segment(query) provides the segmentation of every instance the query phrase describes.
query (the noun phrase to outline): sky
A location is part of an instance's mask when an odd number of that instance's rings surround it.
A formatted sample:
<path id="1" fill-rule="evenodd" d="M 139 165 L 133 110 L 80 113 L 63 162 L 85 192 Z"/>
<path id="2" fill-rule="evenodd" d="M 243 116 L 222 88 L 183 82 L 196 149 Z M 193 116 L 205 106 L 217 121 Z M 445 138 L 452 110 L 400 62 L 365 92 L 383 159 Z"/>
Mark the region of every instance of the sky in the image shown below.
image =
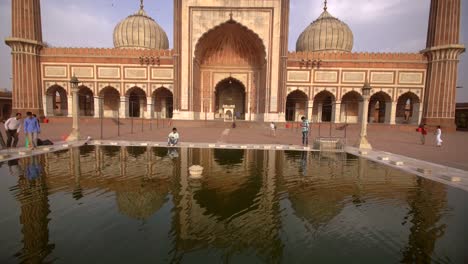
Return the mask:
<path id="1" fill-rule="evenodd" d="M 429 12 L 430 0 L 328 0 L 328 11 L 349 25 L 354 34 L 354 52 L 418 52 L 425 48 Z M 121 20 L 139 9 L 139 0 L 42 0 L 41 4 L 43 35 L 44 41 L 54 47 L 113 47 L 112 33 L 115 26 Z M 314 20 L 319 16 L 323 9 L 323 1 L 315 0 L 290 0 L 290 17 L 289 50 L 293 51 L 299 34 Z M 172 48 L 173 36 L 173 0 L 145 0 L 145 11 L 158 22 L 166 30 Z M 11 89 L 11 61 L 10 48 L 2 42 L 0 46 L 0 88 Z M 458 86 L 464 87 L 457 90 L 457 102 L 468 102 L 468 55 L 462 54 L 460 64 Z M 11 0 L 0 0 L 0 36 L 2 40 L 11 35 Z M 468 0 L 462 0 L 461 43 L 468 47 Z"/>

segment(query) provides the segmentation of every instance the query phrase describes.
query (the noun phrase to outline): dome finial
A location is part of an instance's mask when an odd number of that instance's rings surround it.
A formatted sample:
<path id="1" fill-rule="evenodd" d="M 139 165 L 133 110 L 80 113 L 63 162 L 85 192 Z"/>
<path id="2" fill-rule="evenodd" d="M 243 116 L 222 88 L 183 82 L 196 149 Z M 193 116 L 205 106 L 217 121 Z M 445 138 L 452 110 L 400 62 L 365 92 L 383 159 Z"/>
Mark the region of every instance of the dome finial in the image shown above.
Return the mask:
<path id="1" fill-rule="evenodd" d="M 144 7 L 143 0 L 140 0 L 140 10 L 143 10 Z"/>
<path id="2" fill-rule="evenodd" d="M 324 3 L 324 11 L 327 11 L 327 0 L 325 0 Z"/>

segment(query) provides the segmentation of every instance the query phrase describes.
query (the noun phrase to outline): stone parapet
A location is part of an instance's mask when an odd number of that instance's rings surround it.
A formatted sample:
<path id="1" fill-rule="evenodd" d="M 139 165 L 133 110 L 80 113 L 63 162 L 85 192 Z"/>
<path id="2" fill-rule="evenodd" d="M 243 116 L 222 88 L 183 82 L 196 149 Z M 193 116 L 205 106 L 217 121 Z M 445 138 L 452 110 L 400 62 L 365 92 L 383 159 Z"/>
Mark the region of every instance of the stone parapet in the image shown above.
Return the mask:
<path id="1" fill-rule="evenodd" d="M 424 54 L 418 53 L 384 53 L 362 52 L 354 53 L 344 52 L 340 53 L 322 52 L 289 52 L 288 57 L 288 61 L 301 60 L 321 60 L 344 61 L 353 61 L 357 60 L 366 61 L 372 60 L 381 61 L 412 61 L 425 63 L 427 60 Z"/>
<path id="2" fill-rule="evenodd" d="M 173 50 L 153 50 L 131 49 L 103 48 L 84 48 L 62 47 L 55 48 L 51 47 L 47 47 L 42 49 L 40 55 L 43 56 L 95 56 L 124 57 L 135 57 L 137 58 L 143 56 L 168 57 L 172 58 L 173 54 Z"/>

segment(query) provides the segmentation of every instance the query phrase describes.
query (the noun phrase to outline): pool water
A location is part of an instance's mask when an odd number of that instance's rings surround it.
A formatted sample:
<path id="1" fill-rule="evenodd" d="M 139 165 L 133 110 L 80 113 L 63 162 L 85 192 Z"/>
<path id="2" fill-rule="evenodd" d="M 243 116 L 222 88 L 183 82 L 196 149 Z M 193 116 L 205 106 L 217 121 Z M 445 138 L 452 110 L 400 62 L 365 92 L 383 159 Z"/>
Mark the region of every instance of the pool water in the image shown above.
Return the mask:
<path id="1" fill-rule="evenodd" d="M 4 163 L 0 166 L 0 263 L 268 263 L 468 263 L 468 193 L 348 154 L 338 153 L 314 153 L 289 151 L 216 149 L 169 149 L 163 148 L 87 146 Z M 192 165 L 204 166 L 203 179 L 190 179 L 188 168 Z"/>

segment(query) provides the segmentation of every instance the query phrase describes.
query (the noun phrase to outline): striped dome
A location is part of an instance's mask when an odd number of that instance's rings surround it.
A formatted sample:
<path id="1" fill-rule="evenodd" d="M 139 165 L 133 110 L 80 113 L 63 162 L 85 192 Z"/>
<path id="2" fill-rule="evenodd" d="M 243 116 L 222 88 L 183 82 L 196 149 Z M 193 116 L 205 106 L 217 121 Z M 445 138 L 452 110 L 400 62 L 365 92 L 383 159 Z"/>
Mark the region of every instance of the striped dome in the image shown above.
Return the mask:
<path id="1" fill-rule="evenodd" d="M 164 30 L 150 17 L 146 13 L 141 6 L 139 11 L 123 20 L 115 27 L 113 37 L 115 48 L 152 49 L 169 49 L 169 43 L 168 38 Z"/>
<path id="2" fill-rule="evenodd" d="M 312 23 L 302 32 L 297 41 L 296 46 L 296 51 L 308 51 L 312 52 L 316 51 L 331 52 L 351 52 L 353 47 L 353 34 L 347 24 L 334 17 L 325 9 L 318 19 Z"/>

